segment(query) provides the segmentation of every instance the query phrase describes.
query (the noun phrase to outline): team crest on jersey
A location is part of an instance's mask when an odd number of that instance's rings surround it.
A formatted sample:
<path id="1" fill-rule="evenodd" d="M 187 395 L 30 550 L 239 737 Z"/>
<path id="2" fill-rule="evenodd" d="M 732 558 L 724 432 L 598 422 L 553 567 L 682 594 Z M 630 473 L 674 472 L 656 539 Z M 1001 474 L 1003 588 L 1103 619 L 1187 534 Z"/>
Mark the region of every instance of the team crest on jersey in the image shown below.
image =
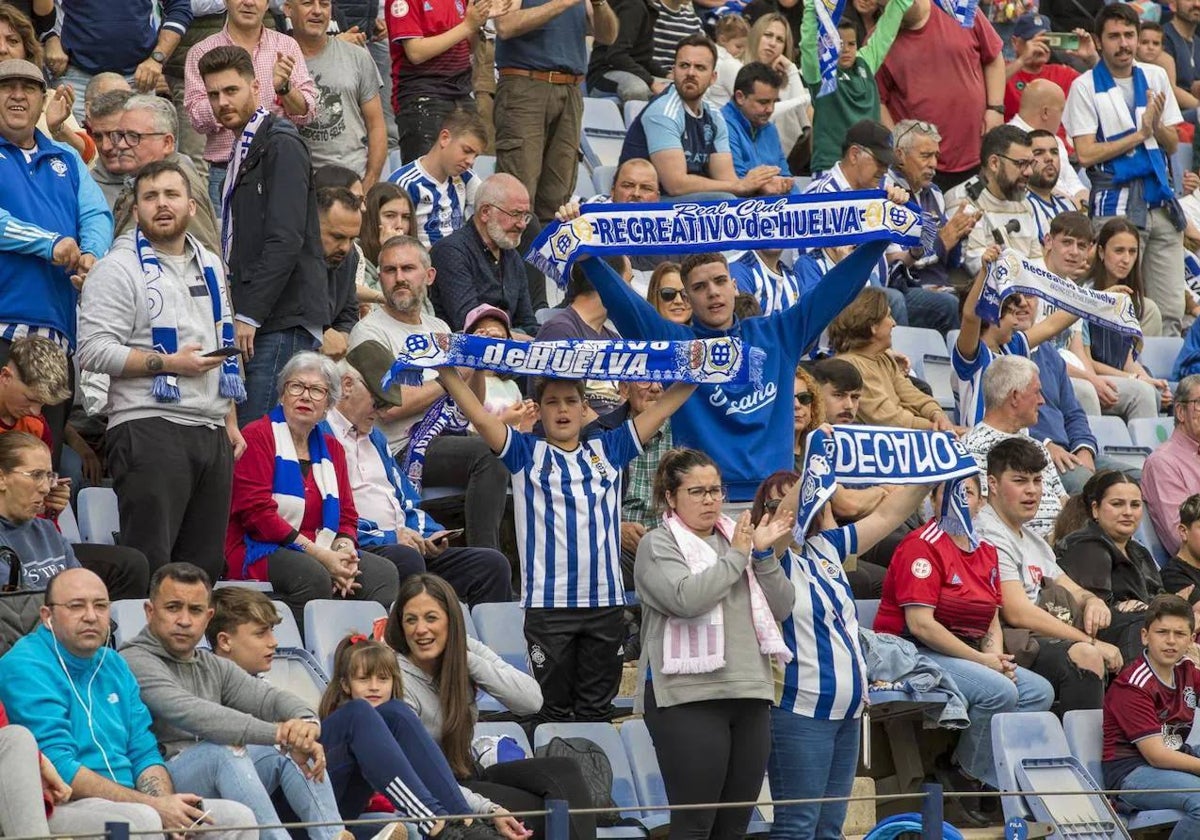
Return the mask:
<path id="1" fill-rule="evenodd" d="M 836 579 L 839 575 L 840 570 L 837 564 L 827 558 L 821 557 L 819 563 L 826 576 L 832 579 Z"/>
<path id="2" fill-rule="evenodd" d="M 1184 689 L 1183 697 L 1184 703 L 1188 708 L 1195 709 L 1196 707 L 1196 694 L 1194 688 L 1189 686 Z"/>
<path id="3" fill-rule="evenodd" d="M 404 0 L 393 0 L 390 9 L 390 11 L 393 17 L 403 17 L 407 15 L 409 11 L 408 3 Z"/>
<path id="4" fill-rule="evenodd" d="M 601 478 L 608 478 L 608 471 L 599 455 L 595 453 L 591 453 L 590 460 L 592 467 Z"/>
<path id="5" fill-rule="evenodd" d="M 921 558 L 914 560 L 911 566 L 911 572 L 915 578 L 922 579 L 928 578 L 932 573 L 932 565 L 927 559 Z"/>
<path id="6" fill-rule="evenodd" d="M 463 3 L 459 0 L 455 0 L 455 8 L 458 15 L 461 16 L 465 15 L 465 11 Z"/>
<path id="7" fill-rule="evenodd" d="M 65 177 L 68 172 L 68 165 L 60 158 L 55 157 L 50 164 L 50 168 L 60 177 Z"/>
<path id="8" fill-rule="evenodd" d="M 1184 746 L 1184 737 L 1181 731 L 1182 724 L 1164 724 L 1162 728 L 1162 734 L 1164 746 L 1173 751 L 1178 751 Z"/>
<path id="9" fill-rule="evenodd" d="M 540 668 L 544 666 L 546 662 L 546 656 L 542 648 L 537 643 L 529 647 L 529 657 L 534 667 Z"/>

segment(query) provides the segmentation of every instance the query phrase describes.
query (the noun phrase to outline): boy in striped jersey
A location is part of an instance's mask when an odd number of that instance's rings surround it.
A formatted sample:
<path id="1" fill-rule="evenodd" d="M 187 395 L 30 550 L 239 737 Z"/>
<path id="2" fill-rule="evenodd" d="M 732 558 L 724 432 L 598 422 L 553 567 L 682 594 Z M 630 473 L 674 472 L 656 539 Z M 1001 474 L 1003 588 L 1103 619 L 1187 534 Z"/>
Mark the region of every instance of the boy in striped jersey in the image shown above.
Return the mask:
<path id="1" fill-rule="evenodd" d="M 1200 837 L 1200 794 L 1183 791 L 1200 788 L 1200 758 L 1192 741 L 1200 674 L 1193 660 L 1184 656 L 1192 650 L 1195 622 L 1192 608 L 1185 599 L 1171 594 L 1154 597 L 1147 610 L 1141 635 L 1146 652 L 1122 671 L 1105 695 L 1104 709 L 1103 786 L 1107 789 L 1124 789 L 1119 799 L 1134 810 L 1177 809 L 1186 813 L 1170 834 L 1171 840 Z M 1180 788 L 1179 793 L 1137 791 L 1158 791 Z"/>
<path id="2" fill-rule="evenodd" d="M 519 432 L 489 413 L 453 367 L 439 368 L 439 382 L 511 473 L 518 547 L 524 574 L 525 633 L 531 665 L 543 692 L 542 720 L 608 720 L 611 716 L 611 703 L 619 688 L 622 660 L 624 594 L 620 564 L 621 472 L 697 387 L 679 382 L 634 418 L 612 430 L 581 441 L 585 401 L 583 380 L 540 379 L 536 392 L 545 438 Z"/>
<path id="3" fill-rule="evenodd" d="M 487 129 L 477 112 L 457 110 L 448 115 L 442 123 L 437 139 L 426 154 L 402 166 L 389 176 L 387 180 L 407 191 L 415 209 L 415 234 L 427 248 L 462 227 L 474 210 L 475 195 L 482 180 L 471 170 L 476 158 L 487 145 Z"/>

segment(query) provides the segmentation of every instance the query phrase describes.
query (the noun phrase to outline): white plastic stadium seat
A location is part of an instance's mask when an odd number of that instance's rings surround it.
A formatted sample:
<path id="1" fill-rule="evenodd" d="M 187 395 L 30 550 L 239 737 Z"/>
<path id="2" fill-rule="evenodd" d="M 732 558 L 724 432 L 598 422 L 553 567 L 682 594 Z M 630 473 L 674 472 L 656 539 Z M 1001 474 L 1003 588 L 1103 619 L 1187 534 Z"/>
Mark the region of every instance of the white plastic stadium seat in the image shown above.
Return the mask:
<path id="1" fill-rule="evenodd" d="M 304 626 L 305 648 L 312 653 L 327 675 L 332 673 L 333 660 L 337 645 L 347 634 L 360 633 L 370 636 L 375 619 L 386 616 L 386 610 L 378 602 L 331 599 L 317 599 L 308 602 L 304 608 Z"/>
<path id="2" fill-rule="evenodd" d="M 120 525 L 117 496 L 112 488 L 100 487 L 88 487 L 80 490 L 78 497 L 79 509 L 79 529 L 83 542 L 110 545 L 115 545 L 114 535 L 119 533 Z"/>

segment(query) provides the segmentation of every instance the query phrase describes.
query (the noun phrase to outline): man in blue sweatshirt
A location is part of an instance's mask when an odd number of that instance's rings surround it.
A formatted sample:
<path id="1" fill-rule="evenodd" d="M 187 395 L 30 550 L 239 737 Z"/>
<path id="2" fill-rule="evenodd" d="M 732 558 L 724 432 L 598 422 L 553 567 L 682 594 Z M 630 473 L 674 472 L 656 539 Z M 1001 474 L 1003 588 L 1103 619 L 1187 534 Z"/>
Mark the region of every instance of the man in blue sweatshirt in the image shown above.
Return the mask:
<path id="1" fill-rule="evenodd" d="M 189 27 L 193 17 L 191 0 L 73 0 L 61 4 L 61 42 L 69 61 L 66 71 L 55 80 L 55 84 L 71 84 L 75 91 L 74 116 L 82 124 L 85 118 L 83 93 L 92 77 L 101 72 L 115 72 L 125 76 L 134 88 L 143 93 L 154 93 L 162 76 L 163 68 Z"/>
<path id="2" fill-rule="evenodd" d="M 580 265 L 599 293 L 619 334 L 628 339 L 673 340 L 735 336 L 767 353 L 761 385 L 702 385 L 671 419 L 674 444 L 706 450 L 716 460 L 728 489 L 729 502 L 749 503 L 762 480 L 775 471 L 794 468 L 794 371 L 803 353 L 817 341 L 825 327 L 861 291 L 889 243 L 883 242 L 865 243 L 831 269 L 811 291 L 792 306 L 772 315 L 739 320 L 734 316 L 734 300 L 738 291 L 724 257 L 718 253 L 689 254 L 682 262 L 682 278 L 694 314 L 690 326 L 668 322 L 601 259 L 585 259 Z M 906 192 L 894 188 L 888 192 L 890 200 L 901 205 L 909 200 Z"/>
<path id="3" fill-rule="evenodd" d="M 110 618 L 110 599 L 101 579 L 85 569 L 67 569 L 50 580 L 40 612 L 41 624 L 0 659 L 0 699 L 11 721 L 29 728 L 43 754 L 72 789 L 70 802 L 57 806 L 49 821 L 53 833 L 76 835 L 103 834 L 106 821 L 126 822 L 134 832 L 182 832 L 199 824 L 251 826 L 254 814 L 242 804 L 176 792 L 151 730 L 151 718 L 140 698 L 139 687 L 123 658 L 106 647 Z M 258 831 L 217 832 L 226 840 L 255 840 Z"/>

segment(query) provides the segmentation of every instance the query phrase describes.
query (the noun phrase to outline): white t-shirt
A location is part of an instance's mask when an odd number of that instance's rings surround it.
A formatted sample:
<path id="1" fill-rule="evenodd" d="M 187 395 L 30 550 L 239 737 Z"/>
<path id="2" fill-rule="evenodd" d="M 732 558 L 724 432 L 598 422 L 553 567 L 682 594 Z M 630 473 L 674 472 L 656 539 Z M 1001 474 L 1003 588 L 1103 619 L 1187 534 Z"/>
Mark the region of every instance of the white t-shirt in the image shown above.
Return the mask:
<path id="1" fill-rule="evenodd" d="M 1000 581 L 1020 581 L 1029 600 L 1036 605 L 1043 580 L 1054 581 L 1063 574 L 1048 543 L 1026 525 L 1022 525 L 1019 533 L 1015 533 L 999 517 L 990 505 L 986 505 L 976 518 L 975 525 L 979 537 L 996 546 L 999 562 Z"/>
<path id="2" fill-rule="evenodd" d="M 1077 78 L 1071 86 L 1062 120 L 1069 136 L 1073 138 L 1085 135 L 1094 136 L 1099 126 L 1095 100 L 1094 74 L 1090 70 Z M 1149 90 L 1161 92 L 1166 96 L 1161 123 L 1166 126 L 1174 126 L 1184 121 L 1166 71 L 1156 65 L 1135 62 L 1135 66 L 1143 70 Z M 1114 79 L 1125 95 L 1126 102 L 1132 106 L 1132 77 L 1124 79 Z"/>

